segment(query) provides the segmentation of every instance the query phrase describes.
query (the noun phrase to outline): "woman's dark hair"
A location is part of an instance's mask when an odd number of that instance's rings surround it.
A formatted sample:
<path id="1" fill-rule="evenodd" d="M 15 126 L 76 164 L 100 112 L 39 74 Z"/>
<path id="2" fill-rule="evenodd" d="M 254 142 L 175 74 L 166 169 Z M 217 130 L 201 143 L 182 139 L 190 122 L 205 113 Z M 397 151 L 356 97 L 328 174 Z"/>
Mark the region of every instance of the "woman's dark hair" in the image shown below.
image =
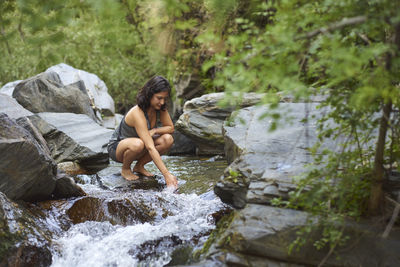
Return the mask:
<path id="1" fill-rule="evenodd" d="M 136 98 L 137 105 L 145 112 L 146 112 L 150 105 L 151 98 L 152 98 L 154 94 L 167 91 L 169 96 L 171 92 L 171 88 L 169 83 L 168 80 L 161 76 L 155 76 L 146 82 L 146 83 L 140 90 Z M 167 105 L 166 101 L 163 106 L 162 105 L 161 109 L 166 111 Z"/>

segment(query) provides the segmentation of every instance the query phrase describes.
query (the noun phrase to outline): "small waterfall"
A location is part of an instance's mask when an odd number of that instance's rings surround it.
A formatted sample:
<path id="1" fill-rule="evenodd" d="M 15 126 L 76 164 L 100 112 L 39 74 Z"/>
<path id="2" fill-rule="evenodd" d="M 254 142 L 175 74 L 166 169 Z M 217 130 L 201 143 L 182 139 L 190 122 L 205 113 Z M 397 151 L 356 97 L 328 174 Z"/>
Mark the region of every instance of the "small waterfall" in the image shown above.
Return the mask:
<path id="1" fill-rule="evenodd" d="M 72 225 L 69 229 L 60 233 L 53 241 L 53 253 L 52 266 L 90 267 L 109 266 L 163 266 L 169 263 L 175 250 L 181 248 L 187 248 L 195 250 L 201 248 L 210 233 L 215 227 L 215 220 L 212 216 L 228 208 L 212 193 L 212 186 L 222 172 L 227 163 L 209 161 L 205 163 L 195 158 L 188 168 L 183 168 L 181 172 L 177 169 L 182 168 L 182 161 L 175 157 L 169 160 L 169 164 L 174 163 L 175 171 L 180 177 L 182 188 L 187 187 L 184 193 L 174 193 L 167 189 L 161 191 L 153 190 L 106 190 L 90 182 L 94 179 L 81 178 L 89 183 L 81 185 L 89 197 L 100 199 L 102 216 L 109 219 L 89 220 Z M 125 220 L 126 224 L 116 223 L 117 219 L 113 220 L 113 214 L 122 212 L 110 212 L 111 202 L 120 202 L 124 204 L 124 210 L 128 206 L 134 208 L 139 208 L 149 214 L 151 219 L 144 222 L 139 220 Z M 211 174 L 209 168 L 216 173 L 212 178 L 205 178 L 199 176 Z M 119 166 L 111 166 L 108 172 L 114 172 Z M 203 193 L 198 193 L 200 186 Z M 193 185 L 197 181 L 199 186 Z M 204 184 L 208 185 L 205 191 Z M 74 205 L 70 203 L 66 206 Z"/>

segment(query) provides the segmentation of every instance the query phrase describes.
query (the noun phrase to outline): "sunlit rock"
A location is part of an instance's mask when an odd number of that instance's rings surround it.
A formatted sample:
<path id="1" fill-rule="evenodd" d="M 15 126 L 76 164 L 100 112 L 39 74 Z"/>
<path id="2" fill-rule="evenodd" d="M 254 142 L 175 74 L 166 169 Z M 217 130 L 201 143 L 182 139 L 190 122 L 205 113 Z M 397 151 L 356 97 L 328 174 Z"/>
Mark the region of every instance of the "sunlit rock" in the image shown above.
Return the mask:
<path id="1" fill-rule="evenodd" d="M 9 96 L 12 96 L 12 94 L 16 85 L 22 81 L 23 80 L 15 80 L 17 81 L 13 81 L 6 84 L 0 89 L 0 94 L 5 94 Z"/>
<path id="2" fill-rule="evenodd" d="M 76 69 L 64 63 L 60 63 L 47 69 L 46 72 L 54 72 L 58 74 L 62 83 L 66 85 L 75 83 L 79 81 L 82 81 L 89 97 L 90 98 L 90 102 L 94 110 L 96 110 L 96 115 L 100 120 L 102 116 L 112 116 L 115 112 L 114 101 L 108 93 L 108 89 L 106 85 L 97 75 L 87 72 L 83 70 Z"/>
<path id="3" fill-rule="evenodd" d="M 82 169 L 80 170 L 85 173 L 94 173 L 108 166 L 109 160 L 106 146 L 112 133 L 112 130 L 104 128 L 99 125 L 87 116 L 83 114 L 63 113 L 40 113 L 30 118 L 33 123 L 39 130 L 48 144 L 52 156 L 57 163 L 68 161 L 77 162 Z"/>
<path id="4" fill-rule="evenodd" d="M 89 98 L 82 82 L 78 82 L 74 84 L 67 85 L 63 85 L 57 73 L 53 72 L 45 72 L 20 82 L 15 88 L 13 92 L 13 97 L 24 107 L 34 113 L 43 112 L 69 112 L 79 114 L 86 114 L 94 120 L 97 120 L 91 107 Z"/>
<path id="5" fill-rule="evenodd" d="M 186 102 L 183 109 L 183 113 L 175 124 L 176 128 L 194 141 L 198 149 L 197 153 L 201 155 L 206 154 L 224 154 L 224 139 L 222 133 L 222 127 L 225 120 L 237 107 L 234 106 L 221 107 L 217 104 L 226 97 L 225 93 L 212 93 L 191 100 Z M 240 106 L 244 107 L 253 105 L 259 102 L 262 96 L 254 93 L 248 93 L 243 95 L 243 98 Z"/>
<path id="6" fill-rule="evenodd" d="M 16 119 L 21 117 L 33 115 L 33 113 L 22 106 L 13 98 L 10 96 L 0 93 L 0 112 L 5 114 L 12 119 Z"/>

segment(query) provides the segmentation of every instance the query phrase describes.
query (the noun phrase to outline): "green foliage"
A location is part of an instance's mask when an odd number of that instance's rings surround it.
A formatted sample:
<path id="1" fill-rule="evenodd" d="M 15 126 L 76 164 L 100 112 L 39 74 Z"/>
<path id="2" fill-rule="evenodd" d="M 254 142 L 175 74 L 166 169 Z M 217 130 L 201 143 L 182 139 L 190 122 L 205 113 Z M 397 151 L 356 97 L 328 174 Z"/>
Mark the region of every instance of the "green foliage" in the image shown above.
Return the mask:
<path id="1" fill-rule="evenodd" d="M 8 82 L 20 79 L 24 79 L 44 71 L 51 66 L 63 62 L 80 69 L 97 74 L 107 84 L 110 93 L 116 102 L 118 111 L 121 112 L 135 104 L 135 97 L 136 93 L 148 78 L 156 74 L 167 75 L 166 59 L 159 54 L 158 50 L 154 48 L 153 36 L 148 32 L 144 17 L 146 1 L 134 0 L 117 1 L 113 0 L 89 1 L 72 0 L 68 1 L 43 1 L 39 0 L 29 1 L 21 0 L 17 1 L 0 1 L 0 8 L 1 35 L 0 43 L 2 55 L 0 78 L 0 86 Z"/>
<path id="2" fill-rule="evenodd" d="M 217 70 L 212 83 L 215 88 L 223 88 L 228 95 L 224 104 L 240 103 L 244 92 L 266 93 L 261 103 L 269 104 L 272 108 L 267 116 L 278 122 L 280 96 L 291 96 L 294 101 L 306 101 L 313 95 L 325 96 L 326 100 L 320 105 L 330 110 L 319 122 L 320 141 L 314 149 L 315 162 L 308 172 L 298 179 L 298 189 L 290 195 L 290 200 L 273 200 L 274 203 L 305 210 L 318 217 L 324 230 L 322 238 L 314 243 L 317 249 L 329 244 L 333 248 L 347 238 L 340 232 L 345 218 L 358 218 L 365 213 L 375 177 L 378 146 L 377 140 L 382 108 L 386 103 L 392 103 L 394 112 L 389 123 L 389 141 L 384 144 L 384 163 L 391 168 L 398 166 L 399 134 L 396 127 L 399 123 L 400 43 L 400 31 L 398 1 L 337 1 L 323 0 L 315 1 L 252 1 L 252 6 L 241 6 L 242 10 L 227 16 L 224 10 L 219 13 L 231 22 L 222 25 L 219 31 L 212 25 L 195 39 L 203 46 L 218 47 L 210 59 L 203 64 L 202 71 Z M 337 151 L 323 151 L 323 144 L 334 140 L 339 144 Z M 299 245 L 306 241 L 302 235 L 293 245 Z M 217 5 L 219 1 L 210 1 Z M 310 231 L 303 228 L 303 233 Z M 275 123 L 273 128 L 280 127 Z"/>

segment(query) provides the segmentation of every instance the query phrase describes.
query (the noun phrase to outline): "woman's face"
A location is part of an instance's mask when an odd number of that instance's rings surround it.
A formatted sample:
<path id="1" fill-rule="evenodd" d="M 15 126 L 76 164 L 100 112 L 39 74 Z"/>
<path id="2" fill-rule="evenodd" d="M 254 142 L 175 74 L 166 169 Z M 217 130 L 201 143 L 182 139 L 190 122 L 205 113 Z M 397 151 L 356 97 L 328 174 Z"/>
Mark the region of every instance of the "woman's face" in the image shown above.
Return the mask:
<path id="1" fill-rule="evenodd" d="M 161 108 L 166 102 L 169 96 L 168 93 L 168 91 L 164 91 L 164 92 L 155 93 L 152 97 L 150 101 L 150 106 L 156 110 L 161 110 Z"/>

